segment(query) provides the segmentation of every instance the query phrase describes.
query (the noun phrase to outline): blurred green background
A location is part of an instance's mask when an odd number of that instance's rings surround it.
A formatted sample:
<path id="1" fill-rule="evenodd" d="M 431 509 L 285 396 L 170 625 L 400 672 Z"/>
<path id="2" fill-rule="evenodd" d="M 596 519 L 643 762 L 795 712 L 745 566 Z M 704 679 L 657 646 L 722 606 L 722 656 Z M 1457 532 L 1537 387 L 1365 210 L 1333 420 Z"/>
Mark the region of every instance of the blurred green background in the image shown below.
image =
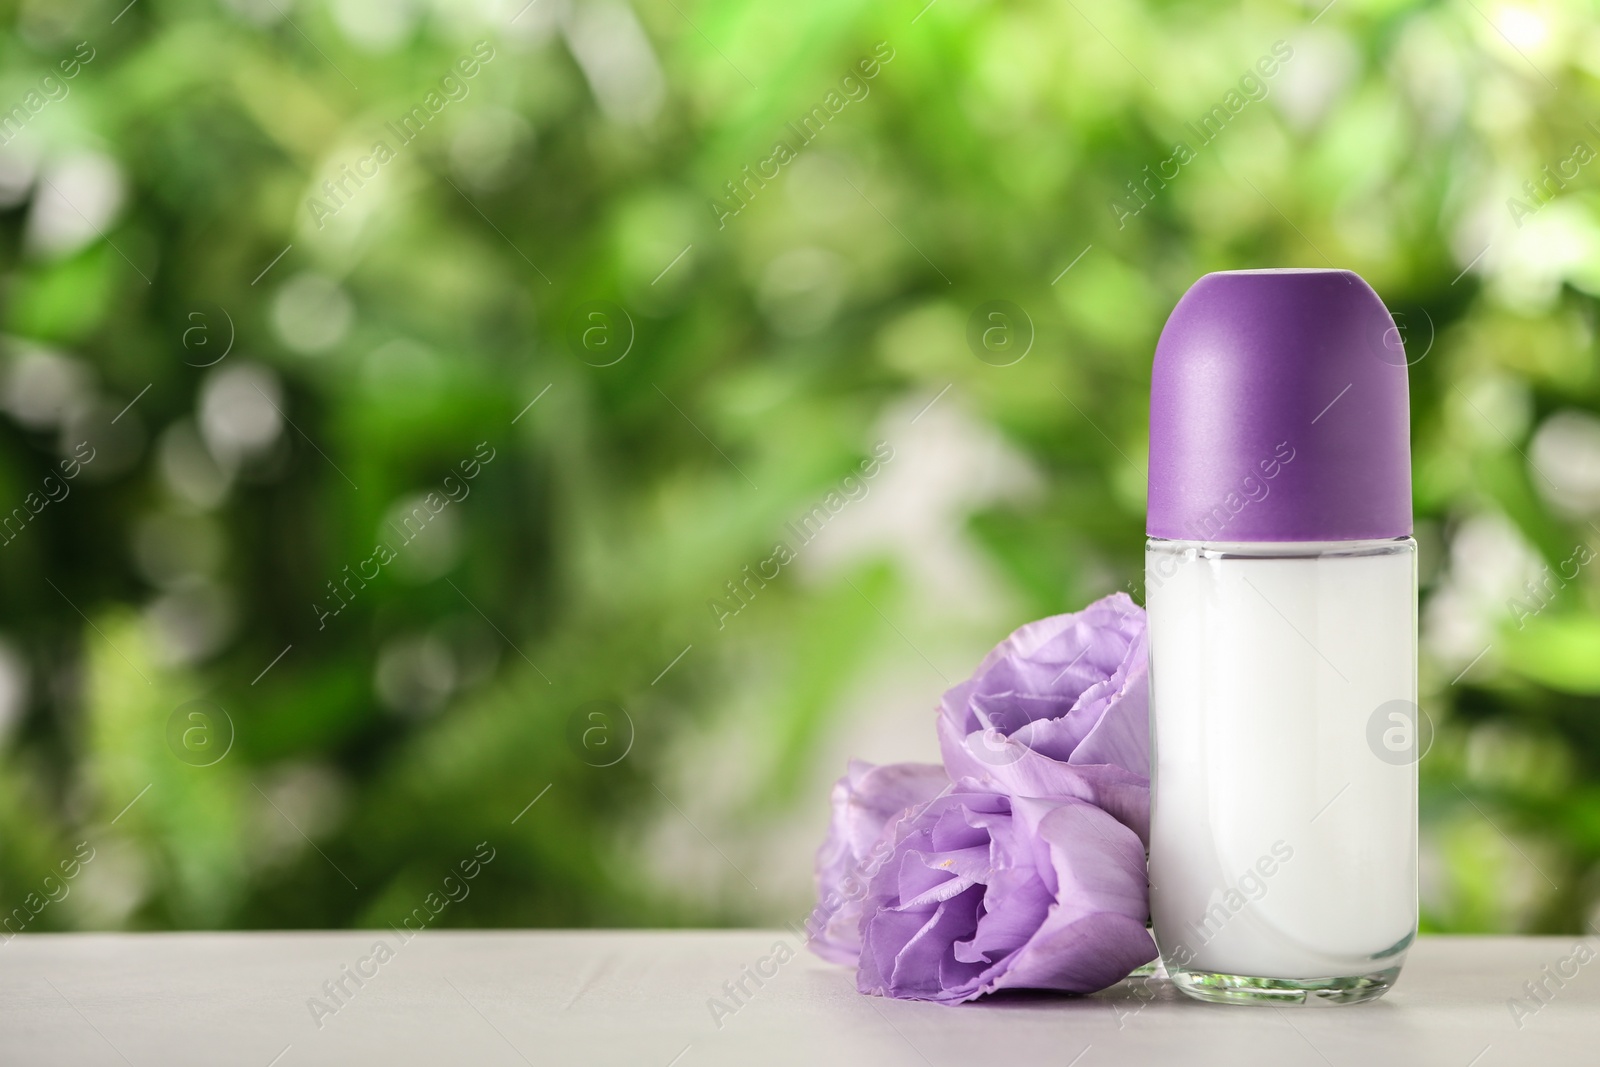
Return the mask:
<path id="1" fill-rule="evenodd" d="M 27 930 L 385 926 L 413 912 L 464 859 L 494 855 L 436 926 L 738 924 L 799 919 L 810 901 L 809 865 L 844 758 L 936 758 L 931 707 L 1018 623 L 1141 584 L 1148 363 L 1167 311 L 1202 272 L 1266 265 L 1347 266 L 1368 278 L 1398 317 L 1411 353 L 1423 594 L 1423 705 L 1437 729 L 1423 768 L 1423 918 L 1429 930 L 1577 931 L 1600 894 L 1600 622 L 1593 552 L 1600 501 L 1596 312 L 1600 303 L 1600 26 L 1584 3 L 1084 4 L 954 0 L 786 5 L 710 0 L 38 0 L 0 4 L 0 510 L 0 906 Z"/>

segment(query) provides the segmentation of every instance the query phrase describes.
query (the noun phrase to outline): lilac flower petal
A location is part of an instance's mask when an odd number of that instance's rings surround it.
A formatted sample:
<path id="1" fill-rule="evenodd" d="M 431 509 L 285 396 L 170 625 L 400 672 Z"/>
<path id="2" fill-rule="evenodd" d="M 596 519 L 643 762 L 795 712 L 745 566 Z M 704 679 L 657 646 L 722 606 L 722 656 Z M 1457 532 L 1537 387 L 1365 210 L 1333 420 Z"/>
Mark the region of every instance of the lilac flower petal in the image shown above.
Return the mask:
<path id="1" fill-rule="evenodd" d="M 1002 989 L 1047 989 L 1078 993 L 1096 992 L 1122 981 L 1136 968 L 1155 959 L 1158 951 L 1144 923 L 1119 915 L 1101 914 L 1087 917 L 1047 933 L 1041 932 L 1011 959 L 1011 967 L 990 984 L 963 996 L 962 1001 Z"/>
<path id="2" fill-rule="evenodd" d="M 966 962 L 993 963 L 1022 947 L 1039 930 L 1055 898 L 1035 872 L 1022 873 L 1013 871 L 991 884 L 985 897 L 986 912 L 979 920 L 973 938 L 954 945 L 955 957 Z"/>
<path id="3" fill-rule="evenodd" d="M 1096 727 L 1074 751 L 1068 762 L 1080 765 L 1111 765 L 1148 780 L 1150 772 L 1150 760 L 1147 693 L 1142 683 L 1137 691 L 1131 692 L 1100 720 Z"/>
<path id="4" fill-rule="evenodd" d="M 1145 925 L 1146 903 L 1143 844 L 1130 828 L 1092 803 L 1078 799 L 1015 797 L 972 791 L 972 782 L 959 782 L 952 791 L 907 814 L 895 827 L 895 845 L 901 867 L 875 874 L 863 906 L 858 987 L 863 993 L 955 1003 L 1006 988 L 1037 988 L 1087 993 L 1114 983 L 1156 954 Z M 971 824 L 991 836 L 988 865 L 973 849 L 928 852 L 934 829 L 960 811 L 968 811 Z M 903 895 L 905 872 L 914 866 L 955 871 L 948 884 L 910 898 Z"/>
<path id="5" fill-rule="evenodd" d="M 836 799 L 844 786 L 846 841 L 855 855 L 864 855 L 882 834 L 886 824 L 907 809 L 930 799 L 948 784 L 948 778 L 938 765 L 917 763 L 900 763 L 877 766 L 858 760 L 852 760 L 845 780 L 835 785 Z"/>
<path id="6" fill-rule="evenodd" d="M 981 887 L 973 887 L 966 892 L 950 900 L 940 902 L 934 909 L 929 920 L 896 956 L 888 987 L 891 996 L 904 996 L 912 992 L 937 993 L 942 969 L 947 960 L 955 964 L 950 948 L 951 942 L 975 925 L 977 908 L 982 892 Z"/>
<path id="7" fill-rule="evenodd" d="M 1027 718 L 1026 722 L 1014 730 L 1000 732 L 1040 753 L 1066 762 L 1097 724 L 1097 716 L 1105 709 L 1096 706 L 1082 707 L 1083 697 L 1078 697 L 1078 703 L 1066 704 L 1057 696 L 1008 694 L 1002 697 L 974 697 L 974 704 L 1002 699 L 1010 710 L 1006 714 L 1013 718 Z M 977 713 L 980 720 L 993 720 L 1003 717 L 1001 713 L 988 709 Z"/>
<path id="8" fill-rule="evenodd" d="M 1033 648 L 1032 654 L 1020 651 L 1021 645 L 1012 643 L 1016 635 L 1000 647 L 1011 646 L 1012 655 L 996 659 L 982 675 L 975 692 L 991 694 L 1007 692 L 1023 695 L 1050 695 L 1070 702 L 1096 681 L 1113 672 L 1125 657 L 1130 635 L 1123 630 L 1096 629 L 1093 624 L 1081 620 L 1056 632 L 1054 646 Z"/>
<path id="9" fill-rule="evenodd" d="M 934 903 L 966 888 L 947 872 L 937 869 L 938 855 L 921 849 L 927 846 L 927 834 L 919 834 L 916 841 L 906 843 L 891 862 L 898 861 L 893 889 L 896 897 L 901 903 L 894 906 L 899 910 L 909 910 Z M 949 892 L 941 894 L 940 890 L 949 888 Z"/>
<path id="10" fill-rule="evenodd" d="M 1068 803 L 1045 815 L 1039 825 L 1040 835 L 1049 845 L 1059 886 L 1058 902 L 1032 939 L 1011 958 L 1006 972 L 980 993 L 1002 988 L 1057 989 L 1072 992 L 1092 992 L 1122 980 L 1132 969 L 1155 958 L 1156 948 L 1143 922 L 1147 911 L 1146 880 L 1143 846 L 1127 828 L 1087 803 Z"/>
<path id="11" fill-rule="evenodd" d="M 926 859 L 932 869 L 943 872 L 968 884 L 985 880 L 992 873 L 991 854 L 987 844 L 942 853 L 937 857 L 929 855 Z"/>
<path id="12" fill-rule="evenodd" d="M 862 943 L 859 965 L 857 969 L 857 987 L 860 992 L 875 995 L 886 995 L 898 959 L 904 946 L 912 942 L 931 922 L 934 916 L 932 908 L 913 911 L 886 909 L 875 912 L 872 917 L 873 939 Z M 930 976 L 936 973 L 936 968 L 930 968 Z"/>
<path id="13" fill-rule="evenodd" d="M 1061 714 L 1058 697 L 1013 695 L 1005 698 L 1016 709 L 1012 716 L 1028 718 L 1026 723 L 1010 735 L 1033 750 L 1058 760 L 1090 764 L 1110 762 L 1142 776 L 1148 776 L 1148 674 L 1146 662 L 1146 635 L 1141 632 L 1123 647 L 1122 659 L 1083 691 L 1065 714 Z M 974 698 L 975 703 L 996 698 Z M 1051 707 L 1058 717 L 1050 718 Z"/>
<path id="14" fill-rule="evenodd" d="M 828 961 L 854 967 L 858 958 L 861 903 L 872 875 L 888 856 L 894 824 L 908 809 L 930 800 L 950 784 L 942 769 L 936 765 L 907 763 L 879 766 L 852 760 L 846 775 L 835 784 L 832 794 L 833 817 L 828 837 L 817 853 L 816 866 L 818 903 L 807 921 L 811 949 Z"/>
<path id="15" fill-rule="evenodd" d="M 1051 861 L 1059 884 L 1060 911 L 1083 915 L 1114 911 L 1144 923 L 1147 907 L 1147 877 L 1144 845 L 1133 832 L 1099 808 L 1084 802 L 1066 801 L 1043 815 L 1038 824 L 1038 835 L 1050 848 Z"/>
<path id="16" fill-rule="evenodd" d="M 938 729 L 945 765 L 953 778 L 980 775 L 979 763 L 997 769 L 1016 762 L 1016 745 L 1060 763 L 1112 764 L 1146 779 L 1149 773 L 1146 638 L 1143 611 L 1123 594 L 1114 594 L 1074 614 L 1051 617 L 1019 628 L 987 656 L 971 679 L 947 691 L 941 702 Z M 1007 777 L 997 771 L 991 780 L 1005 788 Z"/>
<path id="17" fill-rule="evenodd" d="M 972 797 L 964 804 L 943 804 L 939 806 L 938 815 L 931 828 L 931 843 L 934 848 L 945 851 L 986 845 L 990 837 L 985 829 L 991 815 L 1008 812 L 1008 805 L 1003 797 L 996 795 L 987 797 Z"/>
<path id="18" fill-rule="evenodd" d="M 898 889 L 903 902 L 899 908 L 908 909 L 943 901 L 964 891 L 989 872 L 988 848 L 978 847 L 946 853 L 906 852 L 900 875 Z"/>
<path id="19" fill-rule="evenodd" d="M 1032 751 L 1022 744 L 1005 738 L 997 742 L 1007 750 L 992 764 L 973 758 L 971 749 L 941 733 L 940 740 L 952 778 L 969 781 L 982 790 L 1025 797 L 1071 797 L 1098 804 L 1136 832 L 1142 840 L 1149 840 L 1149 780 L 1113 764 L 1081 764 L 1060 762 Z"/>
<path id="20" fill-rule="evenodd" d="M 946 702 L 952 713 L 960 713 L 970 695 L 1011 691 L 1027 694 L 1057 694 L 1070 703 L 1087 687 L 1084 677 L 1104 677 L 1117 667 L 1135 633 L 1143 631 L 1143 611 L 1124 594 L 1118 593 L 1093 603 L 1080 612 L 1050 617 L 1022 626 L 988 654 L 970 679 L 947 694 L 960 702 Z"/>

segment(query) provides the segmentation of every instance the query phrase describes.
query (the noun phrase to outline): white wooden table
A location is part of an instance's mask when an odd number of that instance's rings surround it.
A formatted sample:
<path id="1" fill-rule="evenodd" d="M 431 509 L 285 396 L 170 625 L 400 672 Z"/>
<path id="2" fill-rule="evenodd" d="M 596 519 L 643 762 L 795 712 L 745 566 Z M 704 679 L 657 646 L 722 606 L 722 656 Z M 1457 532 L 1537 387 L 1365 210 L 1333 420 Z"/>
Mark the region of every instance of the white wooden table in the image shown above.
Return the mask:
<path id="1" fill-rule="evenodd" d="M 1600 1063 L 1600 960 L 1564 966 L 1579 938 L 1424 938 L 1413 951 L 1398 987 L 1381 1002 L 1345 1008 L 1214 1007 L 1185 1000 L 1160 979 L 1136 980 L 1091 997 L 1022 996 L 953 1008 L 859 997 L 851 974 L 800 951 L 779 965 L 774 944 L 798 948 L 794 934 L 775 932 L 428 932 L 403 945 L 392 931 L 361 932 L 18 936 L 0 947 L 0 1064 L 285 1067 L 314 1064 L 630 1065 L 634 1067 L 700 1067 L 704 1065 L 1035 1065 L 1179 1064 L 1440 1065 L 1444 1067 Z M 1523 983 L 1543 980 L 1553 995 L 1535 1012 Z M 1507 1003 L 1519 997 L 1529 1010 L 1518 1022 Z M 727 993 L 741 978 L 749 995 Z M 372 952 L 381 939 L 392 956 Z"/>

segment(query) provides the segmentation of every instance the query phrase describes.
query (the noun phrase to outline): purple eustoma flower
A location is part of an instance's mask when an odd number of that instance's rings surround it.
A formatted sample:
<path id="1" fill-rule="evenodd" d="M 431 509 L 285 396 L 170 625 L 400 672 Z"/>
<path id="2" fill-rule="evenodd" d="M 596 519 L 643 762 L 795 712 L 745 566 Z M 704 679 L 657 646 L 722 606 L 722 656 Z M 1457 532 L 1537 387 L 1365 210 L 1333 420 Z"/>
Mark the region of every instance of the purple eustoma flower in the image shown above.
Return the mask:
<path id="1" fill-rule="evenodd" d="M 1129 828 L 1091 803 L 1076 799 L 1011 797 L 963 782 L 896 821 L 892 855 L 873 877 L 863 907 L 857 989 L 866 994 L 957 1003 L 1002 989 L 1042 989 L 1086 993 L 1108 987 L 1157 955 L 1146 925 L 1147 903 L 1144 846 Z"/>
<path id="2" fill-rule="evenodd" d="M 853 763 L 833 790 L 833 824 L 817 859 L 818 906 L 808 926 L 811 948 L 826 959 L 855 966 L 862 993 L 957 1003 L 1005 988 L 1091 992 L 1113 984 L 1157 954 L 1145 925 L 1148 909 L 1144 844 L 1148 837 L 1149 808 L 1146 638 L 1144 614 L 1127 596 L 1117 593 L 1077 613 L 1052 617 L 1020 628 L 986 657 L 972 678 L 944 694 L 937 727 L 945 766 Z"/>
<path id="3" fill-rule="evenodd" d="M 1145 613 L 1121 592 L 1095 602 L 1079 612 L 1051 617 L 1020 627 L 986 657 L 972 677 L 944 693 L 939 714 L 938 735 L 945 768 L 952 779 L 970 778 L 996 791 L 1020 796 L 1075 797 L 1103 807 L 1147 841 L 1149 816 L 1149 743 Z"/>
<path id="4" fill-rule="evenodd" d="M 909 810 L 922 805 L 949 787 L 949 780 L 940 766 L 910 762 L 880 766 L 852 759 L 847 774 L 834 785 L 831 798 L 833 811 L 828 837 L 818 851 L 816 861 L 817 905 L 807 922 L 811 950 L 831 962 L 855 967 L 860 947 L 859 928 L 862 904 L 870 880 L 891 852 L 894 823 Z"/>

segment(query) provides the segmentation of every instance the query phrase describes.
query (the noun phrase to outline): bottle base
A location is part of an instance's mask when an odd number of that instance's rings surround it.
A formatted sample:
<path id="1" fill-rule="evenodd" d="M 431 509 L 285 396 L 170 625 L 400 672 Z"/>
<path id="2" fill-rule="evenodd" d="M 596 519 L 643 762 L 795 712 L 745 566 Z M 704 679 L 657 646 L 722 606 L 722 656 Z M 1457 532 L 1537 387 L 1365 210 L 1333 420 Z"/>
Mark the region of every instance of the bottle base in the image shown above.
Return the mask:
<path id="1" fill-rule="evenodd" d="M 1384 995 L 1393 986 L 1402 968 L 1398 965 L 1356 976 L 1297 979 L 1254 977 L 1191 969 L 1168 964 L 1168 973 L 1174 984 L 1186 995 L 1209 1003 L 1260 1005 L 1348 1005 L 1374 1000 Z"/>

